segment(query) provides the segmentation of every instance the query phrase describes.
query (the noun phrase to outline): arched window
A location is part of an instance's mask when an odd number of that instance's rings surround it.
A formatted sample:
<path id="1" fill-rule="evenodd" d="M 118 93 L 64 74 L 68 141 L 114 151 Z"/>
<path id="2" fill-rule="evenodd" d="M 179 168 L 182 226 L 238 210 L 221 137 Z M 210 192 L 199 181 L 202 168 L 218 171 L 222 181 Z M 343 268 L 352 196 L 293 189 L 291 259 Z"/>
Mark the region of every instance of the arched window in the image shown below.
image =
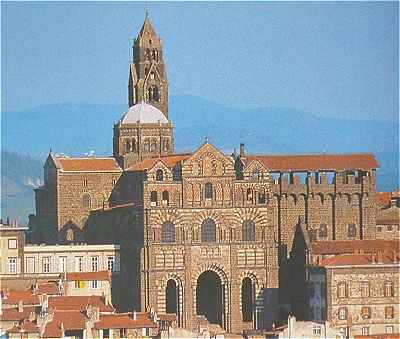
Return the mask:
<path id="1" fill-rule="evenodd" d="M 128 140 L 126 142 L 126 152 L 130 152 L 131 150 L 131 142 L 132 141 Z"/>
<path id="2" fill-rule="evenodd" d="M 167 151 L 169 150 L 169 141 L 170 140 L 166 139 L 164 141 L 164 150 Z"/>
<path id="3" fill-rule="evenodd" d="M 258 169 L 255 169 L 252 173 L 252 179 L 255 180 L 259 180 L 260 178 L 260 173 Z"/>
<path id="4" fill-rule="evenodd" d="M 394 294 L 393 283 L 392 281 L 385 281 L 384 286 L 384 296 L 387 297 L 393 297 Z"/>
<path id="5" fill-rule="evenodd" d="M 265 204 L 266 202 L 266 196 L 264 192 L 260 192 L 258 195 L 258 204 Z"/>
<path id="6" fill-rule="evenodd" d="M 205 185 L 204 191 L 205 199 L 212 199 L 213 195 L 213 190 L 212 183 L 208 182 Z"/>
<path id="7" fill-rule="evenodd" d="M 216 225 L 214 221 L 210 219 L 207 219 L 202 223 L 201 228 L 201 241 L 204 242 L 216 242 Z"/>
<path id="8" fill-rule="evenodd" d="M 163 205 L 164 205 L 168 206 L 169 204 L 169 192 L 167 191 L 163 191 L 162 194 L 162 199 Z"/>
<path id="9" fill-rule="evenodd" d="M 247 188 L 246 193 L 246 197 L 248 202 L 251 202 L 253 199 L 253 192 L 251 188 Z"/>
<path id="10" fill-rule="evenodd" d="M 153 86 L 152 90 L 153 92 L 153 99 L 151 100 L 158 102 L 160 100 L 160 96 L 159 91 L 157 86 Z"/>
<path id="11" fill-rule="evenodd" d="M 255 225 L 254 221 L 250 220 L 245 220 L 242 225 L 242 241 L 255 241 Z"/>
<path id="12" fill-rule="evenodd" d="M 83 207 L 86 208 L 90 208 L 91 206 L 91 198 L 90 194 L 87 193 L 83 195 Z"/>
<path id="13" fill-rule="evenodd" d="M 131 149 L 132 151 L 136 151 L 136 140 L 134 139 L 132 139 L 132 145 Z"/>
<path id="14" fill-rule="evenodd" d="M 356 236 L 356 225 L 354 224 L 349 224 L 348 226 L 348 231 L 347 229 L 348 233 L 347 231 L 348 238 L 355 238 Z"/>
<path id="15" fill-rule="evenodd" d="M 325 239 L 327 236 L 327 225 L 323 223 L 321 225 L 320 223 L 319 229 L 318 236 L 319 234 L 319 239 Z"/>
<path id="16" fill-rule="evenodd" d="M 164 179 L 164 173 L 162 169 L 158 169 L 156 172 L 156 181 L 163 181 Z"/>
<path id="17" fill-rule="evenodd" d="M 253 288 L 251 279 L 249 277 L 245 277 L 242 282 L 242 318 L 244 322 L 251 322 L 253 319 Z"/>
<path id="18" fill-rule="evenodd" d="M 144 145 L 144 150 L 145 152 L 149 152 L 150 148 L 150 142 L 149 140 L 145 140 Z"/>
<path id="19" fill-rule="evenodd" d="M 150 205 L 152 206 L 156 206 L 157 204 L 157 193 L 156 191 L 152 191 L 150 194 Z"/>
<path id="20" fill-rule="evenodd" d="M 161 235 L 161 239 L 163 243 L 171 243 L 175 242 L 175 227 L 173 223 L 168 221 L 162 224 Z"/>

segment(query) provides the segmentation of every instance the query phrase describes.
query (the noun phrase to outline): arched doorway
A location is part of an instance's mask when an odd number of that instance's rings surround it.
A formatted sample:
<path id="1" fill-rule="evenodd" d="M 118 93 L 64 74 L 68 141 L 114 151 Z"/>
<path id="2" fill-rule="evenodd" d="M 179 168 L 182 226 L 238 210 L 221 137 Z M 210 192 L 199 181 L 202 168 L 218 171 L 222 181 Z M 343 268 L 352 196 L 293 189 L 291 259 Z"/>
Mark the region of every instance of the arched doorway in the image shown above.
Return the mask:
<path id="1" fill-rule="evenodd" d="M 167 283 L 166 288 L 166 313 L 169 314 L 176 314 L 177 320 L 178 325 L 180 325 L 180 312 L 181 314 L 179 307 L 180 306 L 179 301 L 179 287 L 175 280 L 174 279 L 170 279 Z"/>
<path id="2" fill-rule="evenodd" d="M 221 280 L 215 272 L 209 270 L 204 272 L 199 276 L 197 280 L 196 295 L 196 311 L 197 315 L 204 315 L 210 323 L 214 324 L 218 324 L 223 327 L 222 319 L 223 307 L 223 296 Z"/>
<path id="3" fill-rule="evenodd" d="M 242 318 L 244 322 L 253 322 L 253 310 L 254 306 L 253 297 L 254 294 L 252 281 L 249 277 L 245 277 L 242 282 Z"/>

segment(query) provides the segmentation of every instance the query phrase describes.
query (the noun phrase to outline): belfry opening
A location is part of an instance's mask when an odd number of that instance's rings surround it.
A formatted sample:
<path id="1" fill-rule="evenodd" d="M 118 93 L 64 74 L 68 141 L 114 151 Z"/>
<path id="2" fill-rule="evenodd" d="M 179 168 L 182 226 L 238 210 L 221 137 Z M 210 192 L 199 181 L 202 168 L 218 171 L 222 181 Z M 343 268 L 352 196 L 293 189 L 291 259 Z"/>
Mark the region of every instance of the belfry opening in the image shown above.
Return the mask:
<path id="1" fill-rule="evenodd" d="M 218 324 L 223 327 L 222 321 L 223 319 L 222 313 L 223 311 L 223 300 L 222 285 L 220 277 L 216 273 L 212 271 L 206 271 L 201 274 L 197 280 L 196 295 L 196 311 L 197 315 L 202 315 L 206 317 L 208 321 L 212 324 Z"/>

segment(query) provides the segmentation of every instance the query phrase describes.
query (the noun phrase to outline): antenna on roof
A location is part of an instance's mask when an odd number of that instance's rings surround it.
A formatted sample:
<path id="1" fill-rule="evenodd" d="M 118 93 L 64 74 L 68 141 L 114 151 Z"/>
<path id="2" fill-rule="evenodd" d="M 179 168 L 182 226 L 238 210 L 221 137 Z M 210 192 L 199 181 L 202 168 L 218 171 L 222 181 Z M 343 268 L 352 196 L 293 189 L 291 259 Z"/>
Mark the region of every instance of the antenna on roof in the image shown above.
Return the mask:
<path id="1" fill-rule="evenodd" d="M 205 136 L 205 143 L 208 143 L 209 141 L 209 140 L 208 136 Z"/>

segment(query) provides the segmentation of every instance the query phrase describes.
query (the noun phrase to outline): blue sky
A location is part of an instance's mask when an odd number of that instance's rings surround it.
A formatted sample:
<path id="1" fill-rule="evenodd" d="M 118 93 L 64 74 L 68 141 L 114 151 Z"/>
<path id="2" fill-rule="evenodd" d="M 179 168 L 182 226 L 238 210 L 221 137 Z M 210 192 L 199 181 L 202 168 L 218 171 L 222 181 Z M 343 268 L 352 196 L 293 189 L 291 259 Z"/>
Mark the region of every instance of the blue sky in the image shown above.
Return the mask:
<path id="1" fill-rule="evenodd" d="M 397 2 L 298 2 L 201 2 L 148 2 L 151 22 L 163 40 L 171 95 L 182 94 L 196 95 L 212 101 L 236 107 L 280 106 L 298 108 L 328 117 L 339 117 L 355 119 L 374 119 L 395 121 L 398 117 L 398 32 L 399 10 Z M 146 4 L 139 2 L 63 2 L 2 2 L 2 52 L 1 56 L 2 92 L 2 110 L 18 110 L 46 104 L 65 102 L 104 103 L 127 103 L 126 89 L 132 41 L 143 21 Z"/>

